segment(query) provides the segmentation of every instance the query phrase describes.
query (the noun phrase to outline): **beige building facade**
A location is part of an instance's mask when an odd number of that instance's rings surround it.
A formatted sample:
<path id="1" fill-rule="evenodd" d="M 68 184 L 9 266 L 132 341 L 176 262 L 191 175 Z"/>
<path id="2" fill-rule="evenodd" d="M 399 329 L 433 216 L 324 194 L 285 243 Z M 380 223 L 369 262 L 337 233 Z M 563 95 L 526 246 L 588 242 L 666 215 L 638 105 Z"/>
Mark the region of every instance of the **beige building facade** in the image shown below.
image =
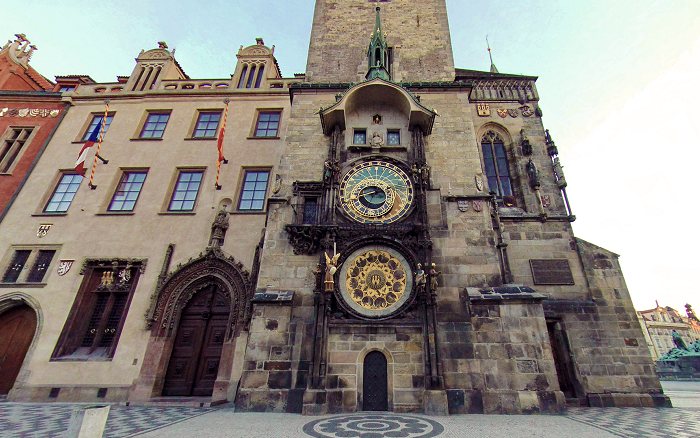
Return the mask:
<path id="1" fill-rule="evenodd" d="M 561 412 L 568 404 L 598 406 L 667 406 L 615 254 L 574 236 L 565 179 L 556 145 L 542 123 L 535 77 L 455 69 L 444 0 L 374 2 L 317 0 L 305 75 L 282 79 L 271 49 L 261 42 L 240 50 L 234 75 L 224 80 L 191 80 L 165 45 L 139 54 L 133 74 L 110 84 L 86 84 L 63 96 L 71 108 L 0 229 L 5 247 L 1 269 L 32 270 L 41 253 L 47 261 L 45 278 L 31 284 L 21 277 L 0 289 L 0 309 L 26 305 L 38 315 L 37 331 L 9 399 L 27 401 L 126 401 L 146 404 L 167 397 L 206 397 L 206 403 L 233 402 L 238 410 L 317 414 L 370 410 L 451 414 Z M 92 189 L 86 180 L 65 180 L 82 145 L 100 126 L 106 113 L 105 132 Z M 223 136 L 223 155 L 217 184 L 217 140 Z"/>
<path id="2" fill-rule="evenodd" d="M 695 315 L 691 305 L 687 304 L 686 307 L 687 316 L 683 316 L 676 310 L 670 307 L 665 307 L 659 306 L 657 301 L 657 307 L 647 310 L 641 311 L 637 311 L 637 316 L 645 336 L 646 341 L 652 357 L 655 361 L 675 347 L 672 335 L 674 330 L 678 333 L 686 344 L 689 345 L 700 340 L 700 322 Z"/>

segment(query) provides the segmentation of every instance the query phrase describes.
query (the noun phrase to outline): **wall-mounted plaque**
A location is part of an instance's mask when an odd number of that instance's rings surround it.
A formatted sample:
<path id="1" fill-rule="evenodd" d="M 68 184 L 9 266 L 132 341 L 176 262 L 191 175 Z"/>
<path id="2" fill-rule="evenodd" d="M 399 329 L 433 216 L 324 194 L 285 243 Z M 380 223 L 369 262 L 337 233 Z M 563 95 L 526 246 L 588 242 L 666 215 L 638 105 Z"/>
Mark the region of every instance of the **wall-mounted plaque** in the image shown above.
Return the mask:
<path id="1" fill-rule="evenodd" d="M 533 277 L 535 285 L 575 285 L 574 280 L 568 259 L 550 259 L 548 260 L 530 260 L 530 263 Z"/>

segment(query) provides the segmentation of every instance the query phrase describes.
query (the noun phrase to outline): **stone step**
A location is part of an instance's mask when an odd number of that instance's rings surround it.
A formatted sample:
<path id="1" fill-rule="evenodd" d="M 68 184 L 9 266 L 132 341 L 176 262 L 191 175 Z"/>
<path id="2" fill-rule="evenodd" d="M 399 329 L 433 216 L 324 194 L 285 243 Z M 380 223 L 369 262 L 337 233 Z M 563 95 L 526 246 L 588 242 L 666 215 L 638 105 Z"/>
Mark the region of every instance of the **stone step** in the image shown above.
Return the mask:
<path id="1" fill-rule="evenodd" d="M 134 401 L 122 403 L 127 406 L 143 406 L 166 407 L 198 407 L 205 408 L 218 406 L 229 402 L 226 400 L 212 400 L 211 397 L 156 397 L 148 400 L 140 401 Z"/>

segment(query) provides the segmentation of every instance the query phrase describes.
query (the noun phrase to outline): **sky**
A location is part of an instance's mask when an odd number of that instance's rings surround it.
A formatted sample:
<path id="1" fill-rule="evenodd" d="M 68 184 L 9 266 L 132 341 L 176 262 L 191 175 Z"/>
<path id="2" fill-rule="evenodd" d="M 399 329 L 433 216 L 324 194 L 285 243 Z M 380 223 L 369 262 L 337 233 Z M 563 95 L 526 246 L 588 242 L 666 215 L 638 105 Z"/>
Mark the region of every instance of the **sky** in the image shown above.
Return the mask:
<path id="1" fill-rule="evenodd" d="M 488 71 L 489 61 L 485 38 L 488 34 L 495 63 L 501 73 L 536 75 L 544 124 L 556 141 L 569 185 L 567 191 L 576 220 L 573 225 L 576 236 L 621 255 L 620 261 L 635 307 L 639 310 L 655 307 L 655 299 L 684 313 L 684 304 L 691 303 L 700 310 L 699 283 L 687 275 L 699 268 L 700 230 L 694 230 L 700 208 L 695 200 L 696 175 L 691 165 L 700 159 L 700 0 L 447 0 L 455 67 Z M 255 44 L 255 37 L 263 37 L 267 46 L 275 45 L 275 55 L 285 78 L 304 71 L 314 6 L 314 0 L 268 0 L 261 2 L 210 0 L 205 2 L 172 0 L 56 0 L 47 8 L 45 0 L 25 0 L 19 4 L 4 2 L 0 7 L 0 41 L 22 31 L 37 48 L 30 65 L 51 80 L 55 75 L 86 74 L 99 82 L 114 82 L 117 75 L 130 75 L 138 52 L 157 47 L 157 41 L 166 41 L 190 78 L 227 78 L 234 72 L 238 47 Z"/>

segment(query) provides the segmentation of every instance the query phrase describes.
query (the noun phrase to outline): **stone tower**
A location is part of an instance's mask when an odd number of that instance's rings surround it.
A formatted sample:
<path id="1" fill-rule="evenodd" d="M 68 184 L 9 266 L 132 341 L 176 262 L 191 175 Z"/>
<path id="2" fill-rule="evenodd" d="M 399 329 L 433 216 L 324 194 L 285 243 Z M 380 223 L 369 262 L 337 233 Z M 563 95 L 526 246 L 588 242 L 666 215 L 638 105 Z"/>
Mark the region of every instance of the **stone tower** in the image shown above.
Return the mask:
<path id="1" fill-rule="evenodd" d="M 314 83 L 327 82 L 357 82 L 363 80 L 367 70 L 366 50 L 371 37 L 375 16 L 372 12 L 380 4 L 383 30 L 386 34 L 389 54 L 389 71 L 393 80 L 399 82 L 422 81 L 453 81 L 455 74 L 446 5 L 444 0 L 432 0 L 417 2 L 405 0 L 396 0 L 389 2 L 377 2 L 365 0 L 318 0 L 316 3 L 307 60 L 306 81 Z"/>

